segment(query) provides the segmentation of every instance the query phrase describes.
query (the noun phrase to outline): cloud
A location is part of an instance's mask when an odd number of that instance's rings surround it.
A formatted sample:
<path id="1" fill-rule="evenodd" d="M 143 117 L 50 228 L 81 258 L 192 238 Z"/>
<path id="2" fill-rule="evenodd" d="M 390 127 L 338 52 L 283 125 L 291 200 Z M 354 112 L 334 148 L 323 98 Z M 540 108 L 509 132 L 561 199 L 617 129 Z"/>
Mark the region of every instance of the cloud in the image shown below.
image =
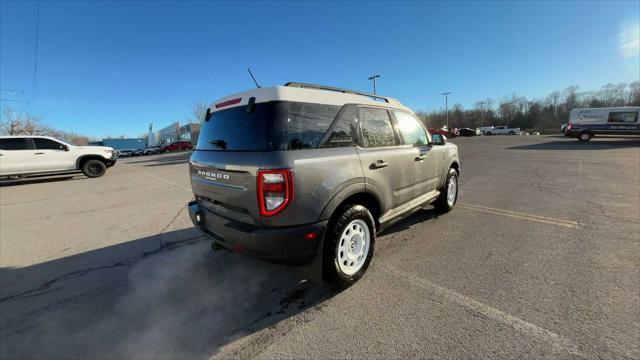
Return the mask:
<path id="1" fill-rule="evenodd" d="M 622 55 L 625 59 L 629 59 L 636 58 L 640 57 L 640 18 L 633 20 L 624 22 L 621 27 L 621 30 L 618 36 L 618 42 L 620 51 Z"/>

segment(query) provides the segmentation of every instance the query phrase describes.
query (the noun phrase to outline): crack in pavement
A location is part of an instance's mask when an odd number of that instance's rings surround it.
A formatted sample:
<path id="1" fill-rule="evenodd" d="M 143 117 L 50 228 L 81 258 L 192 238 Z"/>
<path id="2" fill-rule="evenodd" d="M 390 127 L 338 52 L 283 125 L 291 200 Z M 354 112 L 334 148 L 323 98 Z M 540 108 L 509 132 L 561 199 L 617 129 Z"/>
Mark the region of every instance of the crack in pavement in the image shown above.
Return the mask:
<path id="1" fill-rule="evenodd" d="M 49 293 L 49 289 L 52 285 L 69 278 L 79 276 L 83 276 L 88 273 L 100 270 L 110 269 L 125 266 L 129 266 L 154 255 L 167 251 L 173 250 L 192 241 L 205 239 L 201 234 L 197 236 L 169 243 L 161 243 L 160 247 L 154 250 L 145 252 L 137 256 L 111 264 L 102 266 L 92 267 L 63 274 L 52 279 L 39 286 L 36 288 L 24 291 L 17 294 L 7 296 L 0 298 L 0 302 L 20 300 L 25 298 L 43 295 Z"/>

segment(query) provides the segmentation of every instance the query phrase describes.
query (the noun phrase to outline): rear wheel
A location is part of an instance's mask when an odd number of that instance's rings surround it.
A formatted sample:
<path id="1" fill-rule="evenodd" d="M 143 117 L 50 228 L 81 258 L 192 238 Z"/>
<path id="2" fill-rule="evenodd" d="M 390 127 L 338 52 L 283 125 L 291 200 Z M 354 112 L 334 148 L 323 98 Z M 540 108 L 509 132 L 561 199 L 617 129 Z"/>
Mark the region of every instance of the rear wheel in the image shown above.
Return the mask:
<path id="1" fill-rule="evenodd" d="M 579 135 L 578 139 L 583 142 L 587 142 L 593 137 L 591 133 L 587 132 L 583 132 Z"/>
<path id="2" fill-rule="evenodd" d="M 434 207 L 441 212 L 447 212 L 453 209 L 457 201 L 458 195 L 459 182 L 458 181 L 459 177 L 457 171 L 451 167 L 447 176 L 447 179 L 439 197 L 434 203 Z"/>
<path id="3" fill-rule="evenodd" d="M 517 134 L 513 131 L 510 131 L 509 134 L 510 135 L 514 135 Z"/>
<path id="4" fill-rule="evenodd" d="M 485 135 L 490 136 L 493 134 L 490 132 L 486 132 Z"/>
<path id="5" fill-rule="evenodd" d="M 82 165 L 81 170 L 85 176 L 92 178 L 100 177 L 104 175 L 106 171 L 106 164 L 100 160 L 93 159 L 85 161 Z"/>
<path id="6" fill-rule="evenodd" d="M 367 208 L 361 205 L 356 204 L 343 207 L 339 216 L 330 226 L 325 243 L 323 267 L 325 278 L 331 284 L 340 288 L 345 288 L 351 285 L 361 278 L 368 268 L 374 252 L 375 236 L 375 225 L 373 217 Z"/>

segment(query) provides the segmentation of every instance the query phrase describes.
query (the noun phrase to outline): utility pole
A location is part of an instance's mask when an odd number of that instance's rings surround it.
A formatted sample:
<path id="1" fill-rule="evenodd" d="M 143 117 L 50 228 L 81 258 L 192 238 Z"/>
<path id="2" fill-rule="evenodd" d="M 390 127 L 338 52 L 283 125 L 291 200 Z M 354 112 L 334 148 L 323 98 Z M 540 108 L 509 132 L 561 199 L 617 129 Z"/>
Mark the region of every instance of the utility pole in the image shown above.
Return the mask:
<path id="1" fill-rule="evenodd" d="M 452 93 L 450 92 L 443 92 L 445 93 L 440 94 L 445 96 L 445 101 L 446 117 L 446 121 L 447 129 L 449 129 L 449 125 L 448 110 L 448 95 Z"/>
<path id="2" fill-rule="evenodd" d="M 379 75 L 376 75 L 369 77 L 368 80 L 373 80 L 373 94 L 376 94 L 376 78 L 378 78 L 381 76 Z"/>
<path id="3" fill-rule="evenodd" d="M 480 107 L 480 113 L 481 111 L 480 118 L 480 127 L 482 127 L 483 123 L 483 107 L 485 103 L 484 101 L 481 101 L 478 103 Z"/>

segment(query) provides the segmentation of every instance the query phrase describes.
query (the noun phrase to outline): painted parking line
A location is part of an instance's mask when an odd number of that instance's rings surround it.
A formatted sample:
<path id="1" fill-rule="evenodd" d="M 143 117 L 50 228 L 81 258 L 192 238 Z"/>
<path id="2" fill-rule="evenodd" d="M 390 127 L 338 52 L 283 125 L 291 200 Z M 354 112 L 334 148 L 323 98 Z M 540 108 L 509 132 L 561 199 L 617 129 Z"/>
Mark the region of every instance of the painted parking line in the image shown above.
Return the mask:
<path id="1" fill-rule="evenodd" d="M 464 209 L 504 216 L 521 219 L 537 222 L 571 228 L 578 228 L 580 224 L 574 221 L 554 218 L 508 210 L 488 207 L 479 205 L 464 203 L 458 203 L 458 206 Z"/>
<path id="2" fill-rule="evenodd" d="M 456 304 L 484 317 L 505 325 L 519 332 L 552 345 L 556 348 L 571 354 L 584 358 L 593 358 L 582 351 L 578 345 L 571 340 L 534 324 L 468 297 L 455 291 L 443 287 L 387 263 L 377 262 L 375 266 L 384 272 L 400 280 L 404 280 L 435 295 L 435 296 Z"/>

